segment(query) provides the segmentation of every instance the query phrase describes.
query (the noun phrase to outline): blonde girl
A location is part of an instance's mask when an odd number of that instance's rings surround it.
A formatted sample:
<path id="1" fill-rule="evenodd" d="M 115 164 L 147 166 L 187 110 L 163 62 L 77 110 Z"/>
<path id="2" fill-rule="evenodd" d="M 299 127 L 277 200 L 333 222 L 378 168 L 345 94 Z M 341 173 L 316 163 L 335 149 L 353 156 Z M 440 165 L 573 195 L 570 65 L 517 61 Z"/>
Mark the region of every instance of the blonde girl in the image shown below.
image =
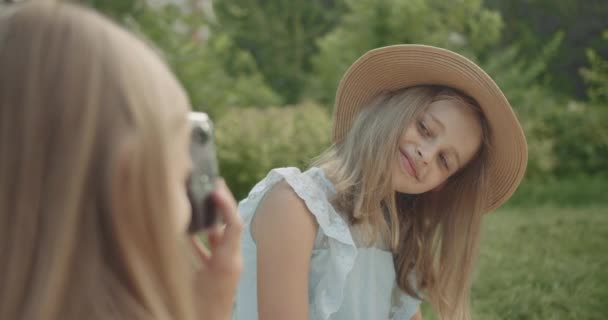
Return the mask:
<path id="1" fill-rule="evenodd" d="M 462 320 L 470 318 L 469 297 L 472 273 L 477 255 L 482 216 L 500 206 L 511 196 L 523 177 L 527 160 L 527 148 L 524 134 L 507 100 L 492 79 L 474 63 L 452 51 L 421 45 L 395 45 L 370 51 L 357 60 L 344 75 L 337 92 L 334 110 L 333 144 L 308 171 L 302 172 L 295 168 L 273 169 L 266 178 L 256 185 L 239 207 L 245 222 L 243 245 L 245 271 L 238 288 L 235 319 L 294 320 L 421 319 L 419 304 L 424 299 L 430 304 L 442 320 Z"/>
<path id="2" fill-rule="evenodd" d="M 202 250 L 197 240 L 187 235 L 186 228 L 190 220 L 190 207 L 185 186 L 190 171 L 188 114 L 190 107 L 184 91 L 167 67 L 147 45 L 98 14 L 78 6 L 50 1 L 30 1 L 2 8 L 0 21 L 0 319 L 23 320 L 38 319 L 61 320 L 92 319 L 226 319 L 230 316 L 234 293 L 241 268 L 240 245 L 241 221 L 236 212 L 236 203 L 223 183 L 213 197 L 227 225 L 223 232 L 214 231 L 212 238 L 212 257 Z"/>

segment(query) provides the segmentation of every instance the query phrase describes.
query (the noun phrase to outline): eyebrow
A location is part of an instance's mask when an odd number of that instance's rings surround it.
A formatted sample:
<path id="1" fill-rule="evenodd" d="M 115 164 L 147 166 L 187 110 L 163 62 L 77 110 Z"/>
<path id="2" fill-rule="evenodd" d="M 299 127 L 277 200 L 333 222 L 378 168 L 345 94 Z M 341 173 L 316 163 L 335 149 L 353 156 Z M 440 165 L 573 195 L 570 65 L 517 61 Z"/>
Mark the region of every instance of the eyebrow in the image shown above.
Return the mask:
<path id="1" fill-rule="evenodd" d="M 454 154 L 457 162 L 457 166 L 456 170 L 459 170 L 461 167 L 461 162 L 460 157 L 457 151 L 454 147 L 452 147 L 448 149 L 450 149 L 450 152 Z M 432 114 L 433 113 L 428 112 L 429 117 L 440 127 L 443 132 L 446 130 L 444 124 Z"/>
<path id="2" fill-rule="evenodd" d="M 445 127 L 443 123 L 436 118 L 432 113 L 429 112 L 427 113 L 432 120 L 443 130 L 441 131 L 445 131 Z"/>
<path id="3" fill-rule="evenodd" d="M 456 170 L 459 170 L 461 168 L 461 164 L 460 157 L 458 153 L 455 148 L 451 147 L 453 148 L 450 148 L 452 153 L 454 154 L 457 162 L 457 166 Z"/>

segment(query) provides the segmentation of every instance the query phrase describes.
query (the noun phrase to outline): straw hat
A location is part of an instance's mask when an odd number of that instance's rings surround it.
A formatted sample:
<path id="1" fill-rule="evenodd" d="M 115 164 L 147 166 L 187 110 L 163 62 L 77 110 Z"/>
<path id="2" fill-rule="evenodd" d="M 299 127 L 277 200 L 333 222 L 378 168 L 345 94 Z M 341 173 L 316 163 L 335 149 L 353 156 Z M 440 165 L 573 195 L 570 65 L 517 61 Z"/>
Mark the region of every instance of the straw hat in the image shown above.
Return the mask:
<path id="1" fill-rule="evenodd" d="M 497 208 L 510 198 L 523 178 L 527 162 L 527 143 L 522 129 L 507 99 L 493 80 L 478 66 L 463 56 L 444 49 L 422 45 L 393 45 L 372 50 L 363 55 L 347 70 L 340 83 L 337 91 L 334 110 L 333 141 L 340 142 L 348 132 L 361 108 L 372 98 L 382 92 L 419 85 L 444 85 L 461 91 L 476 99 L 488 121 L 492 135 L 490 142 L 492 147 L 489 153 L 489 179 L 490 189 L 487 194 L 488 206 L 485 211 L 489 212 Z"/>

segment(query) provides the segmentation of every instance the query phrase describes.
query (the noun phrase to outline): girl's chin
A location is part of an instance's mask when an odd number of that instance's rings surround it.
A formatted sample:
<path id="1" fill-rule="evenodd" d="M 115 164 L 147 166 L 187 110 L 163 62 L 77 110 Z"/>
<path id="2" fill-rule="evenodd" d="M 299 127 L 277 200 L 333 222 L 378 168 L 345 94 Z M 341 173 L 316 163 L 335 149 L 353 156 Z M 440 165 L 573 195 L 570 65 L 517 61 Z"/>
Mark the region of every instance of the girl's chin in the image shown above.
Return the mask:
<path id="1" fill-rule="evenodd" d="M 416 194 L 415 190 L 412 190 L 411 185 L 407 184 L 402 184 L 394 185 L 393 188 L 395 192 L 407 194 Z"/>
<path id="2" fill-rule="evenodd" d="M 409 181 L 399 181 L 402 183 L 398 183 L 392 186 L 395 192 L 414 195 L 417 194 L 421 194 L 426 192 L 429 190 L 422 190 L 418 187 L 413 185 L 413 182 Z"/>

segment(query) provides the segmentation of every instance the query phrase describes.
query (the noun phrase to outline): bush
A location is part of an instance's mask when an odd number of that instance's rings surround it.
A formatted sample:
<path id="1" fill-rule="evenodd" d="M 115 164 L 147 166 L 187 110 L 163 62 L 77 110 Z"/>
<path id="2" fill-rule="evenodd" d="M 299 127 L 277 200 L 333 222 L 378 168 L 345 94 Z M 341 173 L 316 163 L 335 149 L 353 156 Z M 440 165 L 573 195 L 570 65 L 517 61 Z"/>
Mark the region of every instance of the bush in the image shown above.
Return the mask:
<path id="1" fill-rule="evenodd" d="M 555 158 L 554 176 L 561 177 L 583 175 L 601 175 L 608 176 L 608 135 L 608 127 L 604 124 L 608 117 L 608 108 L 604 106 L 597 106 L 575 102 L 570 102 L 559 112 L 554 113 L 547 121 L 550 125 L 553 134 L 556 138 L 553 148 L 553 154 Z"/>
<path id="2" fill-rule="evenodd" d="M 529 148 L 529 158 L 526 176 L 528 179 L 548 181 L 554 178 L 574 178 L 580 176 L 603 176 L 608 177 L 608 165 L 605 161 L 608 157 L 608 127 L 601 124 L 608 119 L 608 107 L 573 101 L 558 101 L 547 95 L 546 102 L 539 101 L 536 112 L 526 114 L 522 119 L 522 123 L 526 132 Z"/>
<path id="3" fill-rule="evenodd" d="M 274 107 L 262 109 L 229 109 L 216 122 L 216 135 L 221 174 L 226 180 L 238 200 L 245 197 L 253 186 L 267 174 L 273 168 L 288 166 L 294 166 L 304 169 L 308 167 L 312 159 L 330 146 L 331 119 L 326 110 L 318 105 L 310 104 L 303 104 L 298 106 L 288 107 Z"/>

